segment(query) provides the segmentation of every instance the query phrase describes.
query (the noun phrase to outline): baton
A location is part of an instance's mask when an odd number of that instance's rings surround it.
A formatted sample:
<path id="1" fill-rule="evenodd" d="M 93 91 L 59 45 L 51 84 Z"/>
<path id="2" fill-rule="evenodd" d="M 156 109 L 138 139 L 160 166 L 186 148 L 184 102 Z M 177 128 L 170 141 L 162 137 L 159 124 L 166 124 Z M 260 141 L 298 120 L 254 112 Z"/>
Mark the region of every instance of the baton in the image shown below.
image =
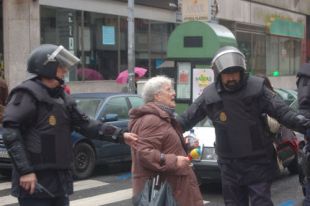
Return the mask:
<path id="1" fill-rule="evenodd" d="M 43 191 L 42 190 L 46 193 L 51 197 L 53 198 L 56 196 L 53 194 L 47 189 L 42 185 L 40 183 L 36 182 L 36 187 L 39 191 Z"/>

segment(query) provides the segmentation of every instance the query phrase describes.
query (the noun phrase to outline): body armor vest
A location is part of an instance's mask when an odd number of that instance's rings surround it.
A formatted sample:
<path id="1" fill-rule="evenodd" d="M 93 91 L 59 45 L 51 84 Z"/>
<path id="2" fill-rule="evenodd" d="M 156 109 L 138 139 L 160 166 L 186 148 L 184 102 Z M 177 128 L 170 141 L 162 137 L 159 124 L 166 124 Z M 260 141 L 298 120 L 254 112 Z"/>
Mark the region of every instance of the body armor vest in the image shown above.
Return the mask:
<path id="1" fill-rule="evenodd" d="M 10 97 L 17 91 L 23 91 L 28 93 L 36 100 L 37 110 L 36 114 L 33 114 L 36 118 L 29 128 L 22 129 L 22 134 L 27 154 L 35 170 L 50 169 L 67 169 L 71 167 L 72 160 L 73 156 L 72 152 L 71 129 L 71 121 L 70 114 L 68 109 L 70 105 L 75 103 L 68 95 L 64 94 L 61 98 L 53 98 L 48 94 L 47 90 L 37 83 L 31 80 L 28 80 L 23 83 L 12 91 Z"/>
<path id="2" fill-rule="evenodd" d="M 263 89 L 263 79 L 254 77 L 249 77 L 246 84 L 243 89 L 233 93 L 224 92 L 219 94 L 216 90 L 215 84 L 209 86 L 205 91 L 208 110 L 209 115 L 214 124 L 216 135 L 216 150 L 219 157 L 230 158 L 239 158 L 266 154 L 268 145 L 272 140 L 266 137 L 264 121 L 262 118 L 262 113 L 260 110 L 259 99 L 261 96 Z"/>

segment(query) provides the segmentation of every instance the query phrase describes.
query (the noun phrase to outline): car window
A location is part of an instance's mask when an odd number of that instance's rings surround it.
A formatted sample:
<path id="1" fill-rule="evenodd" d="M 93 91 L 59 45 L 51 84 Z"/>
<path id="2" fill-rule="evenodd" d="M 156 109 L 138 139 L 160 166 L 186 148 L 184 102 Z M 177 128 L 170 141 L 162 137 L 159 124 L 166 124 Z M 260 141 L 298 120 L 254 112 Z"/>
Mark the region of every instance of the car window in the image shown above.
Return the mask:
<path id="1" fill-rule="evenodd" d="M 110 114 L 117 114 L 119 119 L 128 119 L 128 105 L 125 97 L 113 97 L 108 101 L 104 107 L 103 114 L 103 115 Z"/>
<path id="2" fill-rule="evenodd" d="M 297 97 L 292 94 L 295 94 L 284 89 L 275 89 L 276 92 L 287 104 L 288 105 L 292 104 L 293 102 L 296 98 Z"/>
<path id="3" fill-rule="evenodd" d="M 132 108 L 135 108 L 140 106 L 144 104 L 144 102 L 142 98 L 140 97 L 128 97 L 129 100 L 131 104 Z"/>
<path id="4" fill-rule="evenodd" d="M 77 107 L 84 113 L 88 116 L 93 119 L 95 119 L 97 111 L 99 107 L 102 100 L 98 99 L 76 99 Z"/>
<path id="5" fill-rule="evenodd" d="M 293 110 L 298 111 L 298 101 L 296 100 L 294 100 L 292 104 L 290 106 Z"/>

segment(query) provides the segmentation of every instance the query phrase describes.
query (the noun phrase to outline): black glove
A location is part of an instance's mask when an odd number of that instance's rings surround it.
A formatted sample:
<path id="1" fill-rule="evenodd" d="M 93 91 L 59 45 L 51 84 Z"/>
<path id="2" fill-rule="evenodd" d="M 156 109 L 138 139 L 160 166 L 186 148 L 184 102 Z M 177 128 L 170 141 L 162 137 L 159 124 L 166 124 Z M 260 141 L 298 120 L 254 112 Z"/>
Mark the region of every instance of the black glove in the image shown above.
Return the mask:
<path id="1" fill-rule="evenodd" d="M 106 124 L 102 124 L 99 130 L 99 134 L 106 137 L 107 136 L 111 138 L 115 141 L 119 141 L 120 137 L 123 133 L 122 134 L 122 129 L 118 127 L 116 127 L 110 124 L 104 123 Z"/>

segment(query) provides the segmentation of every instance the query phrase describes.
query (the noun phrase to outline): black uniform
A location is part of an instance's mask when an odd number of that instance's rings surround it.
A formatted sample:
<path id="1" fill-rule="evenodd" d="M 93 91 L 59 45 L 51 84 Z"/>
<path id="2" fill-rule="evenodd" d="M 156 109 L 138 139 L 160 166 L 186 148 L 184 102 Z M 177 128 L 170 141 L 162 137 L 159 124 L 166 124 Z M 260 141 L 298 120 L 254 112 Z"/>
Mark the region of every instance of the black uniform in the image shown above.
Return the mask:
<path id="1" fill-rule="evenodd" d="M 298 80 L 297 79 L 298 96 L 299 112 L 308 118 L 310 118 L 310 63 L 306 63 L 304 64 L 303 64 L 298 72 L 297 76 Z M 310 135 L 308 130 L 306 137 L 305 135 L 306 143 L 306 144 L 302 151 L 301 156 L 302 156 L 301 167 L 299 173 L 299 179 L 303 189 L 305 195 L 304 206 L 309 206 L 310 204 Z"/>
<path id="2" fill-rule="evenodd" d="M 302 66 L 298 72 L 297 76 L 298 78 L 297 83 L 298 91 L 298 95 L 299 111 L 308 118 L 310 118 L 310 63 L 309 63 L 302 65 Z"/>
<path id="3" fill-rule="evenodd" d="M 12 91 L 8 99 L 9 101 L 4 114 L 3 125 L 6 129 L 3 139 L 14 164 L 12 176 L 12 195 L 20 198 L 29 197 L 34 198 L 66 196 L 73 193 L 73 182 L 71 172 L 71 168 L 73 160 L 72 142 L 70 136 L 73 129 L 89 137 L 99 137 L 109 141 L 113 141 L 112 136 L 118 136 L 118 141 L 122 141 L 122 131 L 114 126 L 103 124 L 98 121 L 91 120 L 77 109 L 75 101 L 60 88 L 53 90 L 43 85 L 39 79 L 35 78 L 26 81 L 14 89 Z M 39 185 L 40 184 L 50 192 L 38 189 L 35 193 L 31 195 L 19 186 L 19 177 L 32 172 L 36 173 Z"/>
<path id="4" fill-rule="evenodd" d="M 264 113 L 276 119 L 282 124 L 305 133 L 305 128 L 298 126 L 298 122 L 297 113 L 293 112 L 282 100 L 271 91 L 265 87 L 262 78 L 254 77 L 248 77 L 245 75 L 241 83 L 242 86 L 237 90 L 233 92 L 228 92 L 223 89 L 219 81 L 208 86 L 193 104 L 189 108 L 186 112 L 179 117 L 179 121 L 185 130 L 191 129 L 194 125 L 207 116 L 211 119 L 214 125 L 216 134 L 216 151 L 219 157 L 218 161 L 221 171 L 224 198 L 226 205 L 235 205 L 234 203 L 239 202 L 238 206 L 248 205 L 248 196 L 251 196 L 252 205 L 272 205 L 269 191 L 271 182 L 275 170 L 275 156 L 271 138 L 266 133 Z M 261 191 L 262 196 L 257 196 L 258 193 L 251 195 L 255 189 Z"/>

